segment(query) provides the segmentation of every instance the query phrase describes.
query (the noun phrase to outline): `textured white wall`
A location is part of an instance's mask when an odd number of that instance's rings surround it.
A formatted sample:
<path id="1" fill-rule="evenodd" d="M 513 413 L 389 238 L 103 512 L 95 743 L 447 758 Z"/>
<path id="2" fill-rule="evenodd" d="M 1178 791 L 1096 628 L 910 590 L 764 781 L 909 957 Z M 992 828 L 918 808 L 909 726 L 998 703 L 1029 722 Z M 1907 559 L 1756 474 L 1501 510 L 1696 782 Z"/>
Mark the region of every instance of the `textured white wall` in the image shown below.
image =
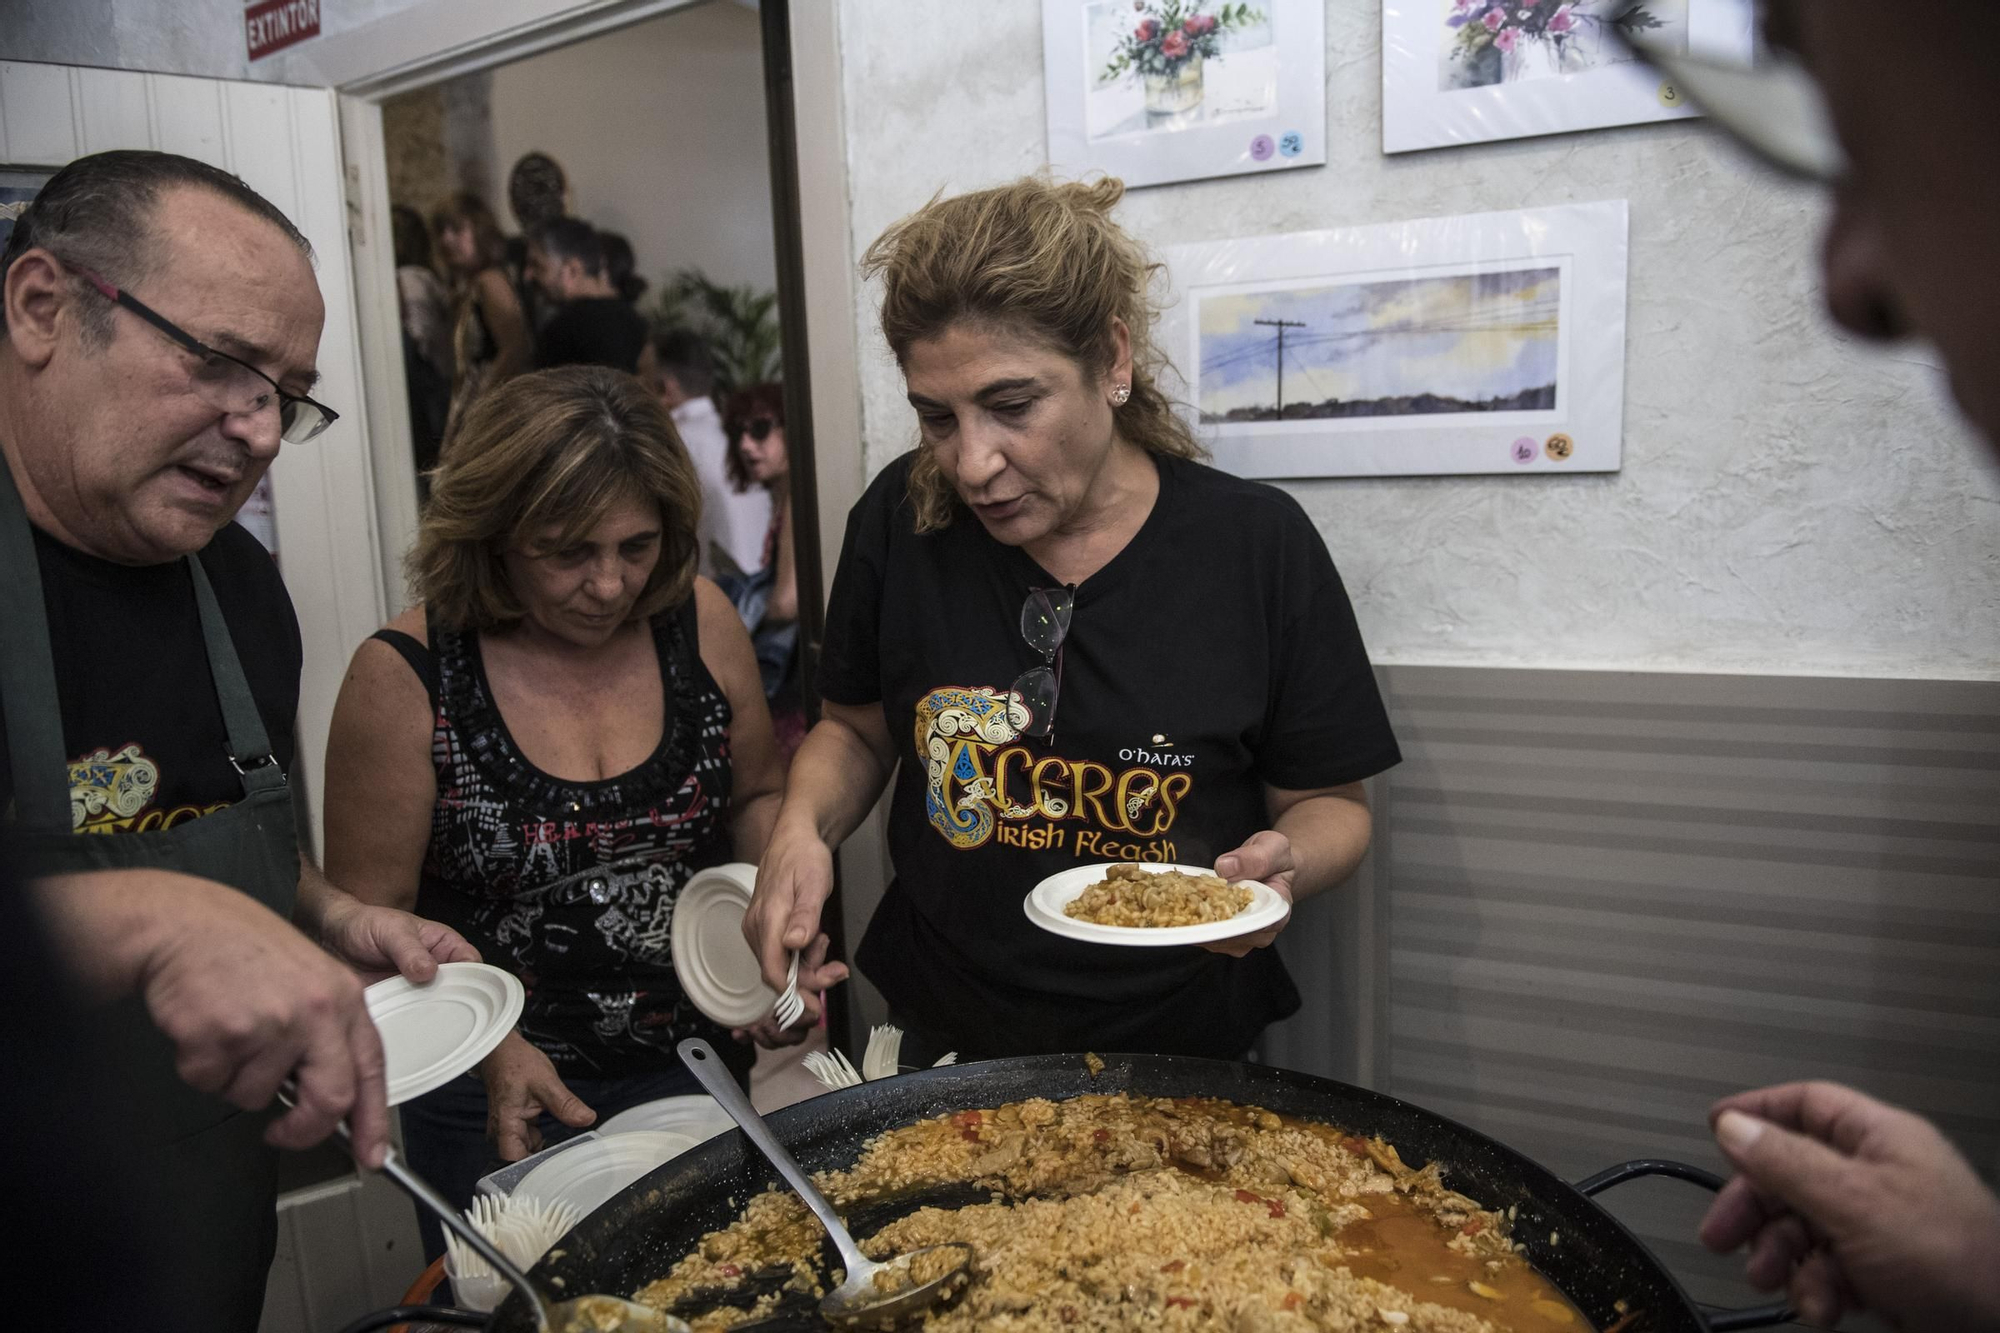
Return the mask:
<path id="1" fill-rule="evenodd" d="M 576 213 L 597 226 L 624 233 L 634 246 L 640 270 L 657 292 L 664 273 L 686 266 L 698 267 L 718 281 L 772 289 L 775 275 L 760 30 L 757 12 L 738 4 L 709 3 L 498 68 L 491 73 L 492 156 L 500 179 L 527 150 L 545 150 L 561 163 L 570 179 Z"/>
<path id="2" fill-rule="evenodd" d="M 1758 175 L 1692 125 L 1638 127 L 1388 158 L 1380 153 L 1380 7 L 1371 0 L 1331 0 L 1327 8 L 1329 161 L 1323 169 L 1137 190 L 1122 208 L 1124 225 L 1153 245 L 1607 198 L 1632 201 L 1625 471 L 1603 476 L 1288 482 L 1319 526 L 1350 587 L 1373 654 L 1379 661 L 1985 678 L 2000 675 L 2000 478 L 1952 415 L 1934 369 L 1913 350 L 1887 355 L 1843 342 L 1819 312 L 1816 267 L 1819 209 L 1812 197 Z M 1046 153 L 1039 5 L 1023 0 L 983 9 L 978 22 L 928 0 L 842 0 L 841 37 L 855 251 L 938 189 L 980 188 L 1037 169 Z M 873 321 L 872 292 L 859 309 L 866 460 L 871 474 L 912 443 L 915 425 Z"/>
<path id="3" fill-rule="evenodd" d="M 253 63 L 248 60 L 244 16 L 248 0 L 0 0 L 0 58 L 234 79 L 284 81 L 285 56 L 279 54 Z M 351 31 L 388 15 L 435 0 L 321 0 L 321 37 Z"/>

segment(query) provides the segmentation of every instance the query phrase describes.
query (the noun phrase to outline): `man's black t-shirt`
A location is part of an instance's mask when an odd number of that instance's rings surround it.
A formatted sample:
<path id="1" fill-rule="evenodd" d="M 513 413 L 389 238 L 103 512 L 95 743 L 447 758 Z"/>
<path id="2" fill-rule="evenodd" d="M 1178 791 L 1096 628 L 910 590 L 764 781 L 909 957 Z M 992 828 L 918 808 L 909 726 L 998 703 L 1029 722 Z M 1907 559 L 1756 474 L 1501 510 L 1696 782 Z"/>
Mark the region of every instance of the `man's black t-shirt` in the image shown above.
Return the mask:
<path id="1" fill-rule="evenodd" d="M 635 373 L 649 334 L 646 321 L 631 304 L 617 297 L 590 297 L 564 302 L 537 335 L 536 363 L 539 369 L 568 365 L 598 365 Z"/>
<path id="2" fill-rule="evenodd" d="M 77 551 L 38 531 L 34 532 L 63 722 L 73 826 L 79 833 L 155 832 L 235 803 L 243 796 L 242 780 L 228 759 L 226 733 L 207 659 L 191 577 L 182 561 L 143 567 L 120 566 Z M 303 651 L 294 610 L 270 554 L 243 527 L 231 522 L 200 554 L 276 757 L 290 773 Z M 0 762 L 0 811 L 12 805 L 13 785 L 11 762 Z M 0 718 L 0 756 L 6 755 L 4 720 Z"/>
<path id="3" fill-rule="evenodd" d="M 909 455 L 880 475 L 852 513 L 830 601 L 819 688 L 837 704 L 882 703 L 901 760 L 889 820 L 896 876 L 855 957 L 860 968 L 910 1020 L 973 1051 L 995 1054 L 1094 1049 L 1237 1056 L 1299 999 L 1273 949 L 1239 960 L 1193 948 L 1114 948 L 1069 941 L 1032 926 L 1021 901 L 1040 879 L 1083 863 L 1149 860 L 1205 866 L 1269 825 L 1264 788 L 1315 789 L 1356 781 L 1390 768 L 1400 757 L 1346 594 L 1318 532 L 1290 495 L 1189 461 L 1159 457 L 1160 496 L 1128 547 L 1076 590 L 1052 738 L 1019 737 L 1005 707 L 1011 682 L 1044 659 L 1020 635 L 1022 606 L 1031 590 L 1057 584 L 1023 550 L 998 543 L 963 512 L 946 531 L 918 536 L 907 494 Z"/>

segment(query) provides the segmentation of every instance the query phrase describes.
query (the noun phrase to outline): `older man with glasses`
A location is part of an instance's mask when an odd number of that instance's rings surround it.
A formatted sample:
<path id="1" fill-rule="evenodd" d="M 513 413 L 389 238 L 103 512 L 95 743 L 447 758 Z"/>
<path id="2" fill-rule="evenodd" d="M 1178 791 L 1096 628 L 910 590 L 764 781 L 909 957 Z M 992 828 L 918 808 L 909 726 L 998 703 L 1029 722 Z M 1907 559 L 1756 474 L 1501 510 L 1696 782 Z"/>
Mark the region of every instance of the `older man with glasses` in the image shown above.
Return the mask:
<path id="1" fill-rule="evenodd" d="M 1761 6 L 1762 36 L 1756 64 L 1745 66 L 1648 46 L 1644 28 L 1626 37 L 1641 57 L 1659 67 L 1723 130 L 1773 167 L 1831 189 L 1834 205 L 1824 256 L 1827 301 L 1834 317 L 1852 333 L 1875 340 L 1923 335 L 1941 352 L 1961 407 L 2000 450 L 2000 252 L 1993 241 L 2000 212 L 2000 65 L 2000 5 L 1987 0 L 1905 0 L 1891 7 L 1857 0 L 1774 0 Z M 1830 1327 L 1846 1309 L 1871 1308 L 1900 1328 L 1936 1333 L 2000 1329 L 2000 1202 L 1934 1125 L 1847 1088 L 1818 1082 L 1759 1090 L 1726 1099 L 1713 1110 L 1717 1140 L 1738 1171 L 1703 1223 L 1702 1238 L 1718 1251 L 1749 1245 L 1749 1276 L 1764 1290 L 1784 1286 L 1804 1318 Z"/>
<path id="2" fill-rule="evenodd" d="M 140 1164 L 172 1214 L 152 1219 L 162 1247 L 190 1239 L 174 1310 L 194 1328 L 254 1331 L 275 1243 L 275 1147 L 308 1147 L 349 1117 L 359 1156 L 378 1165 L 388 1142 L 382 1052 L 354 968 L 428 978 L 440 962 L 477 956 L 453 931 L 404 913 L 359 904 L 301 862 L 288 783 L 301 658 L 297 620 L 271 558 L 232 519 L 285 442 L 306 443 L 337 416 L 309 395 L 324 312 L 305 239 L 282 214 L 232 175 L 183 157 L 145 151 L 85 157 L 56 174 L 13 228 L 0 270 L 0 748 L 0 857 L 36 884 L 35 900 L 74 974 L 110 1005 L 85 1060 L 113 1062 L 147 1139 Z M 287 1079 L 296 1079 L 295 1108 L 274 1119 L 260 1114 Z"/>

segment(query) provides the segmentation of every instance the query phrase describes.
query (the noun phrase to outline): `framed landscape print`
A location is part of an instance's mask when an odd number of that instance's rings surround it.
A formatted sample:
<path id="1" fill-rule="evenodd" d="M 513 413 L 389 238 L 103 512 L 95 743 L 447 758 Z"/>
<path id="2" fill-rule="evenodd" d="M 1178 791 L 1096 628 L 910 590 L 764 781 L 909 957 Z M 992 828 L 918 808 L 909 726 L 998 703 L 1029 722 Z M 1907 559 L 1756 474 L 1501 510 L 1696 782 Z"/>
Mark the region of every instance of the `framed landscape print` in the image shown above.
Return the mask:
<path id="1" fill-rule="evenodd" d="M 1627 205 L 1616 201 L 1167 247 L 1176 300 L 1162 326 L 1163 344 L 1186 380 L 1181 389 L 1220 468 L 1259 478 L 1616 471 L 1621 459 L 1627 246 Z"/>
<path id="2" fill-rule="evenodd" d="M 1619 38 L 1618 27 L 1644 31 L 1648 40 L 1746 62 L 1753 50 L 1755 17 L 1751 0 L 1644 0 L 1628 8 L 1628 0 L 1383 0 L 1383 148 L 1388 153 L 1687 117 L 1697 114 L 1671 81 L 1637 61 Z"/>
<path id="3" fill-rule="evenodd" d="M 1044 57 L 1051 168 L 1061 177 L 1112 174 L 1134 187 L 1200 178 L 1292 169 L 1325 162 L 1324 0 L 1043 0 Z"/>

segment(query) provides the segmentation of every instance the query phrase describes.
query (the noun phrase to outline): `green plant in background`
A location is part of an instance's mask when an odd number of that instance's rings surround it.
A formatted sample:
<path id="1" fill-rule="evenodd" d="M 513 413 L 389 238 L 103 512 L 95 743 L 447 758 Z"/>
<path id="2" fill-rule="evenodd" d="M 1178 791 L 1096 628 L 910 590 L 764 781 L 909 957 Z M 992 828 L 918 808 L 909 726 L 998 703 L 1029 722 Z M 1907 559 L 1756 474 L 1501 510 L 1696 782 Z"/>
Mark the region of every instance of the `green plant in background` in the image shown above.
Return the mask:
<path id="1" fill-rule="evenodd" d="M 782 348 L 776 294 L 747 285 L 729 286 L 711 280 L 697 268 L 676 271 L 664 284 L 649 318 L 657 331 L 687 330 L 707 342 L 715 365 L 717 399 L 736 388 L 781 378 Z"/>

